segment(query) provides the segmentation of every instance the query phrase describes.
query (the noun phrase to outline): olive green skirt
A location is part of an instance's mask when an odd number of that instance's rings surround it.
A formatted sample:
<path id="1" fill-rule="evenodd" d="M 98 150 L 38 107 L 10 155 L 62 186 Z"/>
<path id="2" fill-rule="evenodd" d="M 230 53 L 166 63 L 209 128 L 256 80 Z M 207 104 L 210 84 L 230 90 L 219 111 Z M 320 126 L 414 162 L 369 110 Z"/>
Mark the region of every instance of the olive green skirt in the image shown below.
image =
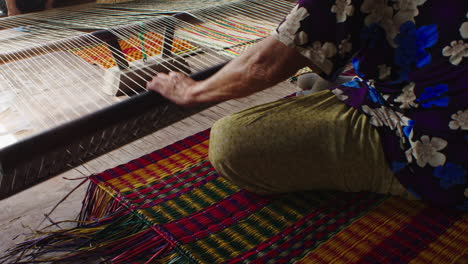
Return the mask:
<path id="1" fill-rule="evenodd" d="M 209 154 L 210 161 L 219 173 L 245 189 L 259 193 L 272 193 L 308 190 L 370 191 L 380 193 L 389 193 L 407 197 L 408 193 L 395 177 L 387 166 L 377 130 L 370 125 L 368 117 L 338 100 L 334 94 L 328 91 L 322 91 L 305 96 L 288 98 L 251 108 L 226 117 L 216 122 L 211 131 Z"/>

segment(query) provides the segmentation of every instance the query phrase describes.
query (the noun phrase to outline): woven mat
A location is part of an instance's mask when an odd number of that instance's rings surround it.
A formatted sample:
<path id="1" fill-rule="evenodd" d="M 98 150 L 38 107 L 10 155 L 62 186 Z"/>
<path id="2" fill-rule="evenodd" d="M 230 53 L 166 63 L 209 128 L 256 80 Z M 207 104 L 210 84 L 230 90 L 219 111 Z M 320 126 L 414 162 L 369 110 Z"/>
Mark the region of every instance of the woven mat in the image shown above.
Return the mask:
<path id="1" fill-rule="evenodd" d="M 37 259 L 49 259 L 43 253 L 60 252 L 59 260 L 79 260 L 88 263 L 92 258 L 112 263 L 342 263 L 467 263 L 468 228 L 468 215 L 431 208 L 419 202 L 368 193 L 318 192 L 308 192 L 269 196 L 259 196 L 240 189 L 218 175 L 207 159 L 209 131 L 204 131 L 138 159 L 91 177 L 91 181 L 81 216 L 79 227 L 67 230 L 60 230 L 29 241 L 16 249 L 33 248 L 42 255 L 30 255 Z"/>
<path id="2" fill-rule="evenodd" d="M 148 32 L 144 34 L 141 34 L 137 37 L 133 37 L 118 41 L 126 60 L 129 62 L 140 60 L 145 58 L 161 54 L 164 36 L 160 34 L 152 32 Z M 93 45 L 81 47 L 69 50 L 69 51 L 82 58 L 89 63 L 98 65 L 104 69 L 107 69 L 118 66 L 108 45 L 104 44 L 96 44 Z M 176 38 L 170 51 L 176 54 L 183 54 L 197 49 L 198 48 L 183 39 Z"/>

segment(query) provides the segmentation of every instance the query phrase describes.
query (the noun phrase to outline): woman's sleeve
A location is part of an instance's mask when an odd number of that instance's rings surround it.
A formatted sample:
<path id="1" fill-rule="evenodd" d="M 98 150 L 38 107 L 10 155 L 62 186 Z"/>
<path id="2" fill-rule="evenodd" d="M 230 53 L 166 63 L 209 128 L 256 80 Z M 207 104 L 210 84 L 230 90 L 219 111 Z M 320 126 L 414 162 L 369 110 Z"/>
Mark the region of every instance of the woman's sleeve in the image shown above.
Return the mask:
<path id="1" fill-rule="evenodd" d="M 281 42 L 287 46 L 296 48 L 302 55 L 309 59 L 311 68 L 325 79 L 333 81 L 343 70 L 360 48 L 360 33 L 363 22 L 362 16 L 359 11 L 360 0 L 300 0 L 296 6 L 277 28 L 272 34 Z"/>

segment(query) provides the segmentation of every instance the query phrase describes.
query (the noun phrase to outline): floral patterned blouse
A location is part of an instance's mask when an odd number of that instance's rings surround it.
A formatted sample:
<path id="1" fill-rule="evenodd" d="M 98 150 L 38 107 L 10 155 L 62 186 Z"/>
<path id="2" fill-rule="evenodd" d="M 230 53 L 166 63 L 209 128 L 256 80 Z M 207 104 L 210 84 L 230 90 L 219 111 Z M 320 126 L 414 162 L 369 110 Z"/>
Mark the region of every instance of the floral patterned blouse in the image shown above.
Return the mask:
<path id="1" fill-rule="evenodd" d="M 279 40 L 288 46 L 294 47 L 313 64 L 322 77 L 333 81 L 351 61 L 357 75 L 354 80 L 331 89 L 340 100 L 370 116 L 370 123 L 379 130 L 385 154 L 391 169 L 402 184 L 417 197 L 433 205 L 468 210 L 468 0 L 300 0 L 297 5 L 273 33 Z"/>

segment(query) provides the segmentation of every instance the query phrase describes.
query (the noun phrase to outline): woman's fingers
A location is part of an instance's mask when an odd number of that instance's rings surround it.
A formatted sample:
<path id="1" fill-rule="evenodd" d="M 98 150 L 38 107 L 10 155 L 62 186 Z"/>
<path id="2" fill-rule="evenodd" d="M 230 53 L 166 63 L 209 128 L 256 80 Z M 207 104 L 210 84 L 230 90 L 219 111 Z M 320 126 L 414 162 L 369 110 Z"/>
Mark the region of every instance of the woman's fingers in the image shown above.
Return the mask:
<path id="1" fill-rule="evenodd" d="M 165 97 L 174 102 L 181 105 L 189 105 L 193 104 L 189 100 L 187 95 L 193 84 L 196 82 L 189 77 L 181 73 L 177 72 L 169 72 L 168 74 L 162 73 L 157 74 L 151 81 L 147 83 L 147 89 L 158 92 Z"/>
<path id="2" fill-rule="evenodd" d="M 170 78 L 167 74 L 161 73 L 153 77 L 151 81 L 147 83 L 147 89 L 155 91 L 162 93 L 162 92 L 167 90 L 171 87 L 168 86 L 173 86 L 175 85 L 175 81 Z"/>
<path id="3" fill-rule="evenodd" d="M 185 75 L 179 72 L 169 72 L 168 76 L 176 79 L 183 79 L 181 78 L 186 77 Z"/>

